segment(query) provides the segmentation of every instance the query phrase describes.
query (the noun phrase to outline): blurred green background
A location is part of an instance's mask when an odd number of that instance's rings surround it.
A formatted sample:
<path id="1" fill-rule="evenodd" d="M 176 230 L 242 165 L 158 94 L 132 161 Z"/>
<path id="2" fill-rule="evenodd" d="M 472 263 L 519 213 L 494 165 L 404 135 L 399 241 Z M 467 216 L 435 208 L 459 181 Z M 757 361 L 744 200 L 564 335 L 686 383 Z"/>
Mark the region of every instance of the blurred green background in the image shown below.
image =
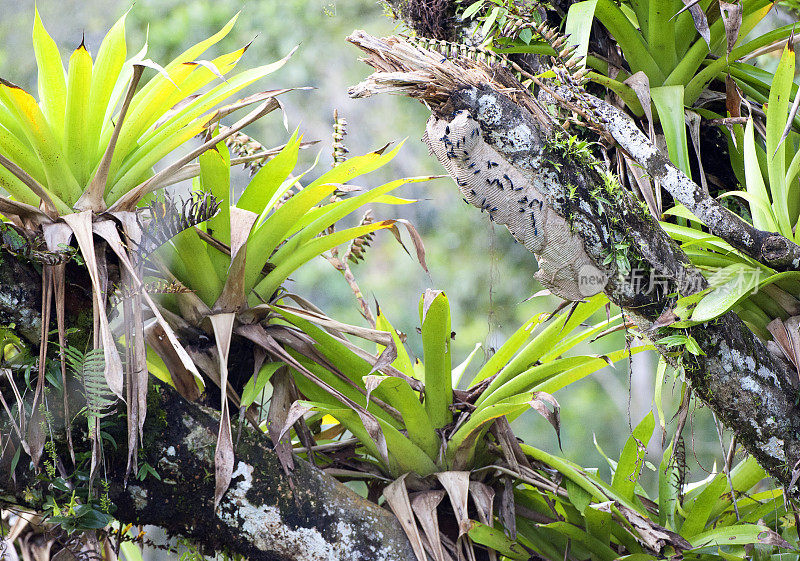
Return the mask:
<path id="1" fill-rule="evenodd" d="M 280 59 L 296 45 L 300 47 L 286 67 L 257 84 L 258 89 L 310 86 L 316 89 L 283 95 L 289 131 L 299 127 L 306 140 L 319 139 L 321 144 L 305 153 L 299 168 L 310 167 L 319 149 L 321 156 L 312 178 L 331 166 L 331 127 L 334 108 L 348 120 L 347 146 L 352 156 L 407 139 L 402 151 L 392 163 L 362 180 L 371 187 L 396 177 L 445 173 L 420 140 L 429 114 L 423 105 L 407 98 L 385 96 L 355 101 L 348 98 L 347 90 L 370 72 L 344 38 L 357 27 L 379 36 L 402 31 L 374 0 L 321 1 L 315 0 L 251 0 L 247 3 L 231 0 L 139 0 L 135 3 L 92 0 L 46 0 L 37 2 L 44 24 L 61 48 L 64 61 L 84 37 L 90 52 L 95 53 L 106 30 L 128 9 L 128 54 L 138 51 L 147 36 L 149 57 L 162 65 L 190 45 L 215 33 L 237 10 L 242 12 L 235 29 L 211 54 L 220 54 L 253 42 L 240 65 L 250 67 Z M 534 313 L 553 310 L 559 301 L 550 297 L 527 298 L 542 288 L 533 280 L 537 261 L 504 230 L 489 223 L 487 216 L 466 205 L 449 177 L 398 190 L 397 195 L 419 199 L 415 205 L 374 208 L 376 218 L 407 218 L 418 228 L 425 242 L 429 275 L 387 234 L 380 233 L 368 253 L 366 262 L 353 267 L 364 294 L 372 304 L 376 301 L 397 328 L 408 334 L 410 349 L 419 354 L 417 300 L 427 287 L 445 290 L 450 299 L 455 333 L 453 365 L 460 363 L 479 342 L 483 347 L 473 365 L 473 372 L 505 338 Z M 606 477 L 608 468 L 593 444 L 593 434 L 609 456 L 616 458 L 631 429 L 652 407 L 655 356 L 643 353 L 565 389 L 556 395 L 561 404 L 563 455 L 585 466 L 599 466 Z M 0 0 L 0 76 L 35 93 L 36 75 L 31 40 L 34 5 L 32 1 Z M 363 324 L 351 292 L 341 276 L 323 258 L 296 274 L 294 290 L 312 300 L 334 318 Z M 694 411 L 687 426 L 687 457 L 696 477 L 703 477 L 720 453 L 720 443 L 705 408 Z M 558 446 L 550 425 L 531 413 L 515 423 L 520 438 L 558 454 Z M 289 136 L 278 113 L 274 113 L 246 132 L 269 147 L 282 144 Z M 615 334 L 581 351 L 599 353 L 624 345 L 624 333 Z M 664 390 L 666 413 L 674 412 L 679 388 L 668 375 Z M 648 460 L 657 465 L 662 454 L 659 433 L 653 437 Z M 651 488 L 655 478 L 645 472 L 644 485 Z M 242 184 L 247 177 L 242 173 L 237 179 Z"/>

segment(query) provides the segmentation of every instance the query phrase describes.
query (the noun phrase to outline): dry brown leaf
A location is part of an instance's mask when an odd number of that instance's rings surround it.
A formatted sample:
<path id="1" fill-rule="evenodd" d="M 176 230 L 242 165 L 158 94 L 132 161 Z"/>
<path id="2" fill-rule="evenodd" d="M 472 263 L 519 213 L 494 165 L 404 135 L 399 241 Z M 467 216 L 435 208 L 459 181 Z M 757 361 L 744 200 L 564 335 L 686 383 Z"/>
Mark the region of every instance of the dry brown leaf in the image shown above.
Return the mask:
<path id="1" fill-rule="evenodd" d="M 409 539 L 418 561 L 427 561 L 421 537 L 417 526 L 415 520 L 405 482 L 406 475 L 405 473 L 385 488 L 383 492 L 386 501 L 395 515 Z"/>
<path id="2" fill-rule="evenodd" d="M 470 481 L 469 486 L 470 494 L 475 505 L 479 521 L 484 524 L 489 525 L 493 525 L 494 513 L 493 509 L 494 501 L 495 491 L 483 482 L 475 481 Z"/>
<path id="3" fill-rule="evenodd" d="M 705 13 L 699 4 L 699 0 L 683 0 L 684 6 L 678 13 L 688 9 L 692 17 L 695 28 L 697 31 L 705 41 L 710 49 L 710 31 L 708 21 Z"/>
<path id="4" fill-rule="evenodd" d="M 232 312 L 211 315 L 210 320 L 213 328 L 219 359 L 219 365 L 221 376 L 221 382 L 220 386 L 221 396 L 220 424 L 215 455 L 215 483 L 214 510 L 218 507 L 222 497 L 229 487 L 232 476 L 234 463 L 234 453 L 227 393 L 228 363 L 231 337 L 236 315 Z"/>
<path id="5" fill-rule="evenodd" d="M 11 540 L 5 539 L 0 538 L 0 551 L 4 551 L 4 556 L 3 561 L 20 561 L 13 542 Z"/>
<path id="6" fill-rule="evenodd" d="M 287 437 L 284 428 L 287 423 L 289 413 L 293 404 L 291 386 L 293 382 L 285 368 L 281 368 L 274 373 L 270 381 L 273 389 L 267 419 L 268 433 L 285 474 L 289 476 L 294 467 L 291 445 L 291 440 Z M 292 424 L 300 417 L 293 419 Z M 290 485 L 294 484 L 289 478 Z"/>
<path id="7" fill-rule="evenodd" d="M 741 116 L 742 95 L 737 83 L 730 75 L 726 75 L 726 109 L 730 117 L 737 118 Z M 732 131 L 732 126 L 727 128 Z"/>
<path id="8" fill-rule="evenodd" d="M 661 314 L 652 325 L 647 328 L 647 333 L 654 333 L 658 329 L 662 327 L 666 327 L 674 323 L 680 319 L 674 312 L 673 308 L 669 308 L 662 312 Z"/>
<path id="9" fill-rule="evenodd" d="M 440 536 L 437 512 L 437 508 L 446 493 L 444 490 L 421 491 L 414 494 L 411 500 L 411 506 L 415 514 L 424 533 L 435 561 L 450 561 L 449 555 L 443 550 Z"/>
<path id="10" fill-rule="evenodd" d="M 521 448 L 514 432 L 505 416 L 500 416 L 493 422 L 490 430 L 497 439 L 502 451 L 504 458 L 509 465 L 512 471 L 519 472 L 521 466 L 531 469 L 531 465 Z"/>
<path id="11" fill-rule="evenodd" d="M 27 424 L 27 430 L 25 442 L 28 449 L 25 451 L 29 453 L 33 465 L 38 468 L 39 464 L 47 437 L 47 432 L 43 426 L 45 419 L 40 407 L 40 403 L 34 401 L 35 408 L 32 411 Z"/>
<path id="12" fill-rule="evenodd" d="M 649 136 L 652 141 L 655 137 L 654 124 L 652 114 L 650 87 L 648 76 L 644 72 L 640 71 L 635 73 L 625 80 L 624 83 L 633 89 L 644 111 L 648 124 Z"/>
<path id="13" fill-rule="evenodd" d="M 516 526 L 516 504 L 513 491 L 514 489 L 514 480 L 508 475 L 502 477 L 503 485 L 503 492 L 501 496 L 499 517 L 503 528 L 506 535 L 515 540 L 517 535 Z"/>
<path id="14" fill-rule="evenodd" d="M 204 387 L 202 379 L 195 365 L 185 350 L 178 341 L 173 330 L 164 318 L 159 308 L 146 290 L 139 290 L 140 295 L 145 299 L 157 321 L 162 327 L 164 335 L 183 365 L 185 369 L 192 373 L 199 386 Z M 142 289 L 142 282 L 129 258 L 124 245 L 121 240 L 113 221 L 107 220 L 94 224 L 93 231 L 107 242 L 119 259 L 124 268 L 132 273 L 131 277 L 138 288 Z"/>
<path id="15" fill-rule="evenodd" d="M 424 391 L 424 385 L 418 380 L 407 375 L 390 364 L 379 368 L 383 373 L 387 375 L 401 378 L 407 382 L 415 391 Z M 378 357 L 362 349 L 358 346 L 346 340 L 341 342 L 355 354 L 361 358 L 374 365 L 378 361 Z"/>
<path id="16" fill-rule="evenodd" d="M 391 465 L 387 444 L 378 419 L 364 408 L 357 406 L 355 410 L 359 417 L 366 431 L 375 443 L 379 453 L 381 461 L 387 466 Z"/>
<path id="17" fill-rule="evenodd" d="M 468 513 L 468 496 L 470 483 L 469 478 L 470 473 L 466 471 L 448 471 L 436 473 L 437 478 L 447 492 L 459 527 L 459 537 L 463 536 L 470 530 L 471 526 Z"/>
<path id="18" fill-rule="evenodd" d="M 231 261 L 225 283 L 220 295 L 212 308 L 214 312 L 236 312 L 246 307 L 246 296 L 244 288 L 244 282 L 247 242 L 250 232 L 258 217 L 257 213 L 235 207 L 230 207 L 231 247 Z"/>
<path id="19" fill-rule="evenodd" d="M 141 290 L 135 290 L 133 298 L 133 326 L 134 340 L 132 360 L 132 369 L 137 391 L 133 395 L 138 404 L 139 415 L 138 420 L 138 428 L 140 440 L 144 438 L 143 431 L 147 408 L 147 395 L 149 380 L 149 374 L 147 366 L 146 344 L 144 332 L 143 309 Z M 142 234 L 142 229 L 135 212 L 120 212 L 115 216 L 121 221 L 126 239 L 136 245 L 141 244 Z M 136 270 L 131 285 L 136 286 L 136 279 L 143 278 L 143 264 L 133 259 Z"/>
<path id="20" fill-rule="evenodd" d="M 398 355 L 396 346 L 393 339 L 388 342 L 389 343 L 383 350 L 374 363 L 370 371 L 370 374 L 377 371 L 381 371 L 391 366 L 394 361 L 396 360 Z"/>
<path id="21" fill-rule="evenodd" d="M 652 215 L 655 219 L 660 219 L 661 215 L 660 197 L 657 196 L 648 175 L 641 166 L 638 165 L 625 154 L 620 153 L 625 162 L 628 171 Z"/>
<path id="22" fill-rule="evenodd" d="M 67 375 L 66 358 L 63 350 L 66 344 L 65 287 L 66 264 L 60 264 L 52 266 L 52 281 L 56 308 L 57 328 L 59 344 L 59 357 L 63 388 L 67 388 Z M 62 247 L 69 244 L 72 237 L 72 230 L 65 223 L 54 223 L 42 225 L 44 241 L 49 251 L 61 251 Z M 68 391 L 64 391 L 63 401 L 64 415 L 68 448 L 72 462 L 75 463 L 75 457 L 71 431 L 71 417 L 69 409 Z"/>
<path id="23" fill-rule="evenodd" d="M 426 262 L 424 244 L 422 239 L 415 227 L 406 219 L 396 219 L 393 222 L 402 224 L 406 229 L 413 243 L 419 263 L 426 272 L 429 272 Z M 388 228 L 409 256 L 410 254 L 403 243 L 398 229 L 394 224 Z"/>
<path id="24" fill-rule="evenodd" d="M 11 200 L 5 197 L 0 197 L 0 213 L 9 219 L 17 218 L 20 222 L 18 225 L 34 230 L 41 225 L 54 222 L 49 216 L 37 208 L 28 204 Z"/>
<path id="25" fill-rule="evenodd" d="M 53 291 L 53 284 L 52 279 L 53 271 L 51 266 L 45 265 L 42 269 L 41 323 L 38 369 L 37 382 L 31 407 L 31 416 L 28 422 L 28 429 L 26 435 L 26 439 L 30 449 L 30 453 L 33 465 L 38 467 L 46 439 L 47 432 L 44 425 L 46 421 L 43 411 L 42 394 L 44 390 L 45 370 L 43 366 L 46 362 L 48 345 Z"/>
<path id="26" fill-rule="evenodd" d="M 147 343 L 164 362 L 169 372 L 172 381 L 176 389 L 181 396 L 190 401 L 196 401 L 202 394 L 195 377 L 185 366 L 168 340 L 163 327 L 158 323 L 151 323 L 145 330 L 145 338 Z"/>
<path id="27" fill-rule="evenodd" d="M 759 288 L 768 296 L 776 302 L 791 316 L 800 316 L 800 301 L 792 295 L 779 287 L 775 284 L 766 284 Z"/>
<path id="28" fill-rule="evenodd" d="M 690 135 L 699 167 L 701 182 L 701 188 L 704 194 L 708 195 L 708 188 L 706 176 L 704 170 L 701 156 L 700 127 L 701 117 L 697 112 L 687 109 L 684 111 L 685 123 L 689 127 Z"/>
<path id="29" fill-rule="evenodd" d="M 611 505 L 615 505 L 618 511 L 631 525 L 636 532 L 640 541 L 651 550 L 660 554 L 668 547 L 672 547 L 678 552 L 692 548 L 691 544 L 680 535 L 661 526 L 634 510 L 618 502 L 610 502 L 594 505 L 599 511 L 611 512 Z"/>
<path id="30" fill-rule="evenodd" d="M 719 1 L 719 7 L 725 28 L 727 45 L 727 53 L 731 52 L 737 42 L 742 21 L 742 5 L 738 3 L 727 2 Z"/>
<path id="31" fill-rule="evenodd" d="M 470 485 L 469 490 L 477 511 L 479 521 L 484 524 L 490 526 L 494 526 L 493 502 L 495 493 L 493 489 L 484 483 L 477 481 L 470 481 Z M 487 551 L 490 561 L 497 561 L 497 552 L 490 548 Z"/>
<path id="32" fill-rule="evenodd" d="M 92 212 L 87 210 L 76 213 L 62 216 L 63 220 L 69 225 L 74 234 L 79 246 L 91 279 L 96 309 L 96 316 L 99 322 L 99 334 L 105 358 L 106 380 L 111 391 L 121 399 L 123 390 L 123 370 L 120 356 L 117 350 L 115 338 L 111 332 L 106 311 L 105 291 L 101 284 L 99 265 L 95 252 L 95 247 L 92 232 Z"/>
<path id="33" fill-rule="evenodd" d="M 313 408 L 313 406 L 307 404 L 296 400 L 289 408 L 282 426 L 278 432 L 276 437 L 279 441 L 285 434 L 296 422 Z"/>
<path id="34" fill-rule="evenodd" d="M 774 319 L 766 326 L 769 332 L 773 335 L 775 342 L 778 346 L 787 360 L 791 363 L 800 375 L 800 316 L 793 316 L 784 321 L 779 318 Z"/>
<path id="35" fill-rule="evenodd" d="M 386 378 L 386 376 L 378 375 L 370 375 L 363 376 L 362 379 L 365 385 L 366 393 L 366 403 L 368 408 L 369 405 L 371 394 Z"/>
<path id="36" fill-rule="evenodd" d="M 559 448 L 561 448 L 560 431 L 560 406 L 555 398 L 551 394 L 541 391 L 534 392 L 533 399 L 528 402 L 532 409 L 533 409 L 547 420 L 556 431 Z M 553 408 L 553 411 L 547 408 L 546 404 L 550 404 Z"/>

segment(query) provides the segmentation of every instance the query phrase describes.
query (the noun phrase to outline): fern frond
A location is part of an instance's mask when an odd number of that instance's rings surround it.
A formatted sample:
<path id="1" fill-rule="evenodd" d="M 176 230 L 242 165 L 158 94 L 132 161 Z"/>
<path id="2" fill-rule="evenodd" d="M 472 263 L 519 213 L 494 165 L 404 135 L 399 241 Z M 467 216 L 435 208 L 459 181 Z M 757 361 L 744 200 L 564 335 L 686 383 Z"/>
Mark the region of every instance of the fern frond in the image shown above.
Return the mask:
<path id="1" fill-rule="evenodd" d="M 174 199 L 166 194 L 164 200 L 154 200 L 140 211 L 140 216 L 150 214 L 147 218 L 139 220 L 142 227 L 142 239 L 137 249 L 140 257 L 145 257 L 150 254 L 180 232 L 204 222 L 216 215 L 220 207 L 220 203 L 212 194 L 205 192 L 194 192 L 190 198 L 185 201 L 179 198 Z"/>
<path id="2" fill-rule="evenodd" d="M 72 346 L 67 346 L 64 351 L 68 366 L 73 375 L 81 381 L 87 409 L 89 416 L 100 418 L 107 414 L 109 410 L 116 402 L 116 398 L 109 388 L 105 378 L 105 361 L 103 348 L 94 349 L 84 353 Z"/>

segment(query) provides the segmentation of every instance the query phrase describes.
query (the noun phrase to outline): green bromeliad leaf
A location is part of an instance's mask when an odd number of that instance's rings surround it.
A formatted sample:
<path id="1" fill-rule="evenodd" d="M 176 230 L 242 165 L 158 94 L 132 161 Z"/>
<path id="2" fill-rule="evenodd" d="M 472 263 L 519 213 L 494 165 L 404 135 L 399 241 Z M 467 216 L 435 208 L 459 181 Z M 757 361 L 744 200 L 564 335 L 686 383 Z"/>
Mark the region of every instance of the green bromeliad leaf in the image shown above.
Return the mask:
<path id="1" fill-rule="evenodd" d="M 126 61 L 125 16 L 120 18 L 105 37 L 94 61 L 83 43 L 71 55 L 66 73 L 57 47 L 36 11 L 34 15 L 33 43 L 39 71 L 38 100 L 9 81 L 0 79 L 0 152 L 27 175 L 25 182 L 5 168 L 0 169 L 0 187 L 16 200 L 38 207 L 42 197 L 60 214 L 69 214 L 97 177 L 105 196 L 84 198 L 94 211 L 101 211 L 151 178 L 156 163 L 214 123 L 221 109 L 224 113 L 267 99 L 258 93 L 222 109 L 221 104 L 240 90 L 281 67 L 287 59 L 231 76 L 246 47 L 208 61 L 200 60 L 203 53 L 227 35 L 235 23 L 235 16 L 215 35 L 191 47 L 163 68 L 145 58 L 146 47 Z M 131 95 L 124 119 L 115 109 L 126 90 L 136 86 L 130 82 L 134 65 L 158 68 L 158 73 Z M 126 203 L 135 203 L 148 192 L 170 184 L 170 178 L 165 177 Z M 186 168 L 171 170 L 173 176 L 191 177 L 199 172 Z M 109 166 L 102 170 L 101 161 L 109 149 Z M 30 188 L 31 184 L 41 184 L 40 192 Z M 278 95 L 288 90 L 276 90 L 272 95 Z M 209 90 L 195 96 L 202 89 Z"/>

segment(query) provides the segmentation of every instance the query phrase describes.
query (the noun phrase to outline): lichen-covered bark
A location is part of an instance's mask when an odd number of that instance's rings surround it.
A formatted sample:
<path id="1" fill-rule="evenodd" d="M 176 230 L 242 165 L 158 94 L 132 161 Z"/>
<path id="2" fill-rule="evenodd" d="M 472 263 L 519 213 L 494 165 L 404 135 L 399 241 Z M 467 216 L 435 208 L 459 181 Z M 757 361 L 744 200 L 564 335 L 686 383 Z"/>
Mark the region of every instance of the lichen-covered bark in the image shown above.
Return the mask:
<path id="1" fill-rule="evenodd" d="M 699 397 L 711 407 L 727 427 L 733 428 L 742 443 L 770 473 L 787 486 L 800 459 L 800 410 L 797 403 L 797 374 L 786 362 L 769 352 L 738 317 L 730 313 L 708 325 L 695 327 L 690 331 L 706 354 L 686 363 L 686 375 Z M 796 486 L 791 493 L 797 494 Z"/>
<path id="2" fill-rule="evenodd" d="M 369 502 L 304 461 L 297 460 L 291 478 L 285 475 L 277 456 L 263 436 L 244 433 L 237 448 L 232 482 L 217 511 L 213 514 L 214 478 L 214 451 L 219 420 L 215 414 L 184 400 L 173 391 L 161 389 L 164 437 L 153 443 L 153 450 L 147 451 L 148 460 L 158 471 L 161 481 L 148 477 L 143 483 L 129 484 L 128 488 L 115 487 L 112 499 L 119 509 L 116 515 L 123 520 L 139 521 L 157 525 L 215 549 L 230 549 L 250 559 L 333 560 L 345 559 L 382 561 L 413 559 L 413 553 L 393 514 Z"/>
<path id="3" fill-rule="evenodd" d="M 0 326 L 13 324 L 17 332 L 31 342 L 38 342 L 41 326 L 40 305 L 41 299 L 41 278 L 31 266 L 0 248 Z"/>
<path id="4" fill-rule="evenodd" d="M 628 192 L 609 186 L 592 167 L 547 144 L 530 143 L 520 132 L 520 123 L 536 124 L 523 108 L 514 104 L 503 95 L 484 87 L 478 94 L 474 87 L 455 91 L 446 107 L 457 112 L 467 110 L 486 132 L 485 139 L 493 150 L 528 178 L 528 184 L 545 193 L 552 209 L 572 224 L 573 233 L 582 239 L 586 253 L 609 280 L 604 289 L 610 298 L 628 312 L 644 328 L 648 328 L 675 299 L 666 296 L 679 291 L 685 296 L 706 286 L 701 274 L 693 268 L 676 243 L 655 224 L 648 211 Z M 785 361 L 772 355 L 736 315 L 729 313 L 716 321 L 689 330 L 705 352 L 705 356 L 687 358 L 687 376 L 700 397 L 737 433 L 739 440 L 769 472 L 785 483 L 791 479 L 791 469 L 799 460 L 800 410 L 796 405 L 797 388 L 791 383 L 796 377 Z M 604 257 L 614 250 L 613 245 L 633 241 L 625 250 L 640 282 L 630 276 L 621 277 L 613 262 L 604 265 Z M 649 285 L 651 278 L 667 282 L 662 288 Z M 541 127 L 530 136 L 546 138 Z M 517 213 L 515 202 L 509 199 L 510 212 Z M 497 114 L 485 111 L 489 105 Z M 500 215 L 509 209 L 496 209 Z M 494 204 L 501 204 L 504 199 L 498 198 Z M 570 264 L 562 263 L 562 271 Z"/>
<path id="5" fill-rule="evenodd" d="M 530 111 L 538 105 L 524 90 L 506 89 L 510 82 L 503 78 L 503 70 L 495 66 L 490 74 L 466 61 L 462 67 L 436 56 L 411 50 L 395 38 L 379 40 L 357 31 L 348 39 L 368 53 L 367 62 L 379 70 L 350 91 L 356 97 L 389 91 L 423 99 L 432 109 L 438 123 L 427 131 L 429 135 L 446 129 L 447 122 L 459 125 L 466 110 L 487 148 L 470 147 L 477 154 L 492 154 L 493 164 L 512 167 L 524 183 L 515 187 L 542 194 L 545 204 L 571 226 L 572 232 L 582 240 L 584 253 L 606 278 L 603 288 L 608 296 L 639 324 L 643 331 L 658 339 L 661 335 L 659 328 L 649 331 L 656 319 L 675 302 L 675 292 L 687 295 L 705 288 L 706 282 L 674 241 L 654 221 L 645 207 L 630 193 L 599 173 L 595 164 L 563 148 L 543 110 Z M 685 355 L 686 374 L 697 394 L 712 408 L 768 472 L 788 487 L 793 469 L 800 459 L 800 409 L 796 404 L 796 375 L 786 361 L 771 354 L 735 314 L 729 313 L 715 321 L 688 330 L 706 354 L 696 357 Z M 504 219 L 518 211 L 516 198 L 497 196 L 490 207 L 493 216 L 502 217 L 517 238 L 521 238 L 518 224 Z M 441 158 L 463 192 L 468 178 L 457 153 Z M 650 144 L 642 144 L 643 154 L 638 154 L 633 143 L 626 145 L 633 158 L 651 166 L 668 161 L 662 156 L 656 157 Z M 616 256 L 622 250 L 637 276 L 621 275 Z M 485 211 L 484 196 L 465 199 Z M 488 164 L 482 161 L 475 164 L 482 169 Z"/>
<path id="6" fill-rule="evenodd" d="M 605 129 L 623 149 L 629 153 L 643 169 L 678 201 L 702 221 L 710 231 L 747 255 L 772 268 L 781 271 L 800 269 L 800 246 L 778 233 L 759 230 L 725 208 L 715 199 L 697 185 L 652 144 L 647 138 L 623 112 L 610 104 L 590 96 L 586 96 Z"/>
<path id="7" fill-rule="evenodd" d="M 111 483 L 109 495 L 116 508 L 115 516 L 119 521 L 161 526 L 170 533 L 186 536 L 207 552 L 223 550 L 240 554 L 251 560 L 316 561 L 320 560 L 413 561 L 415 557 L 407 539 L 395 517 L 389 512 L 369 502 L 307 462 L 297 459 L 291 476 L 285 475 L 278 458 L 265 437 L 245 429 L 236 449 L 236 462 L 232 481 L 215 514 L 213 508 L 214 486 L 214 452 L 219 419 L 217 413 L 185 400 L 169 387 L 161 386 L 151 392 L 142 459 L 154 467 L 161 480 L 149 474 L 142 482 L 132 477 L 126 488 L 124 481 L 126 452 L 123 446 L 117 454 L 107 449 L 107 476 Z M 5 472 L 0 478 L 0 499 L 40 510 L 43 505 L 26 503 L 26 487 L 37 488 L 35 473 L 18 466 L 15 485 Z M 124 427 L 120 427 L 118 441 L 124 437 Z M 0 424 L 1 433 L 8 428 Z"/>

